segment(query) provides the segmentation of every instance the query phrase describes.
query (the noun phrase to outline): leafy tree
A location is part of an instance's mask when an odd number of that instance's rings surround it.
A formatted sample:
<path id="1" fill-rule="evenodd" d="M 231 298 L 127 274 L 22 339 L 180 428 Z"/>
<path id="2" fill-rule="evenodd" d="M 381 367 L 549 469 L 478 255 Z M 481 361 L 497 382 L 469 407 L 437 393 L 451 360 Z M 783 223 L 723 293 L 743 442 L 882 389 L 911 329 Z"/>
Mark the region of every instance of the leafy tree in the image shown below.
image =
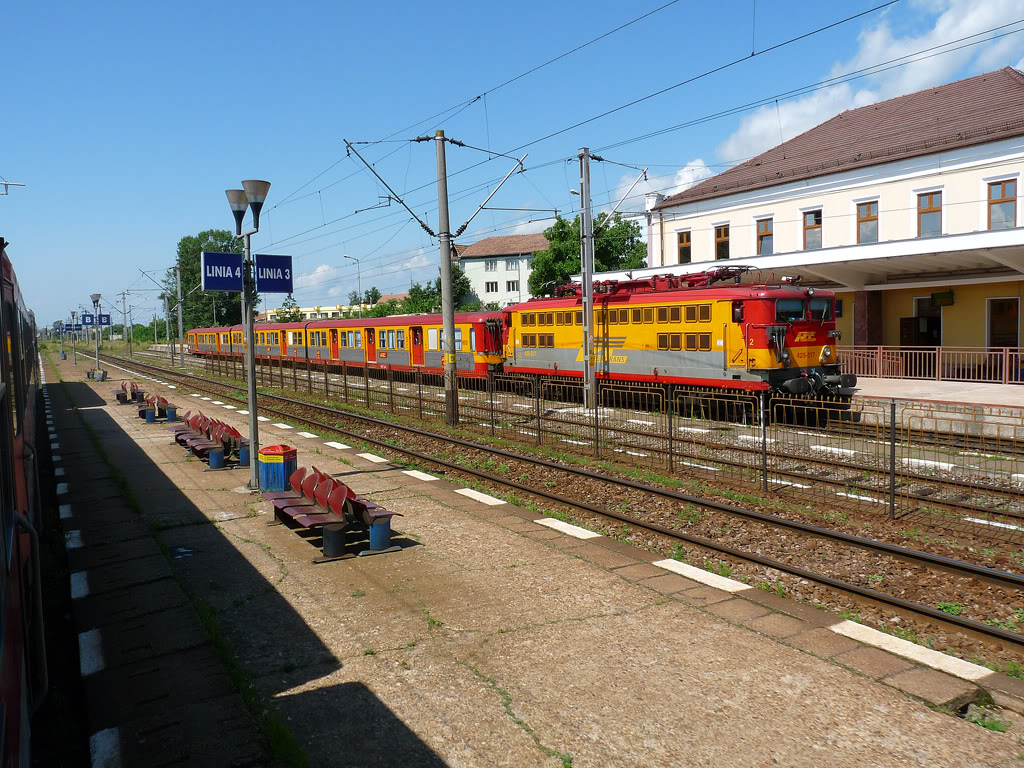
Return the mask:
<path id="1" fill-rule="evenodd" d="M 182 237 L 177 246 L 177 264 L 181 271 L 181 288 L 183 299 L 183 319 L 185 332 L 192 328 L 241 323 L 241 293 L 208 292 L 196 290 L 192 292 L 201 282 L 201 251 L 238 253 L 242 252 L 242 241 L 227 230 L 211 229 L 192 235 Z M 177 303 L 175 272 L 172 268 L 167 271 L 163 281 L 164 291 L 160 298 L 166 297 L 169 306 L 173 308 Z M 172 313 L 171 321 L 176 333 L 177 313 Z M 259 296 L 253 296 L 254 302 L 258 302 Z M 213 317 L 215 305 L 217 317 Z"/>
<path id="2" fill-rule="evenodd" d="M 282 302 L 282 306 L 276 314 L 278 322 L 296 322 L 303 319 L 303 317 L 297 302 L 290 292 Z"/>
<path id="3" fill-rule="evenodd" d="M 418 282 L 413 284 L 410 288 L 408 297 L 402 302 L 401 311 L 405 313 L 430 313 L 441 312 L 441 282 L 439 277 L 433 281 L 422 284 Z M 479 308 L 479 300 L 473 292 L 471 282 L 459 265 L 452 264 L 452 281 L 453 305 L 460 311 L 472 311 Z"/>
<path id="4" fill-rule="evenodd" d="M 571 222 L 560 217 L 544 233 L 550 244 L 549 249 L 535 253 L 532 272 L 528 282 L 530 293 L 535 296 L 548 294 L 556 284 L 568 282 L 571 275 L 581 273 L 580 246 L 580 220 L 578 216 Z M 609 222 L 606 214 L 602 213 L 595 220 L 595 271 L 607 271 L 640 268 L 646 265 L 646 247 L 641 238 L 642 230 L 637 222 L 623 219 L 618 214 Z"/>
<path id="5" fill-rule="evenodd" d="M 383 317 L 401 313 L 401 303 L 395 299 L 391 299 L 381 304 L 376 304 L 369 311 L 364 310 L 364 316 L 375 317 Z"/>
<path id="6" fill-rule="evenodd" d="M 361 303 L 360 299 L 360 295 L 358 291 L 352 290 L 348 296 L 348 302 L 350 306 L 356 306 Z"/>
<path id="7" fill-rule="evenodd" d="M 375 287 L 371 287 L 364 292 L 364 303 L 374 306 L 381 297 L 381 292 Z"/>

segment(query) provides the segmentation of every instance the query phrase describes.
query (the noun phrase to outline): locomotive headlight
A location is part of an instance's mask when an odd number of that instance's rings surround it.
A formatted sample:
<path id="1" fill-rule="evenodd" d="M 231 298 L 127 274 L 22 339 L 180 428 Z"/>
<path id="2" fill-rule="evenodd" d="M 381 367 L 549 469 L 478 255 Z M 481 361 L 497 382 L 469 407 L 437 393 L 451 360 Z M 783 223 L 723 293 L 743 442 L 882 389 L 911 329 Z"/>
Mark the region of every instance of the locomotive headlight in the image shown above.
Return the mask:
<path id="1" fill-rule="evenodd" d="M 831 356 L 832 352 L 831 348 L 826 346 L 827 347 L 824 347 L 822 352 L 822 356 L 825 360 Z"/>
<path id="2" fill-rule="evenodd" d="M 790 353 L 787 351 L 783 351 L 782 356 L 782 360 L 786 362 L 788 362 L 790 358 Z"/>

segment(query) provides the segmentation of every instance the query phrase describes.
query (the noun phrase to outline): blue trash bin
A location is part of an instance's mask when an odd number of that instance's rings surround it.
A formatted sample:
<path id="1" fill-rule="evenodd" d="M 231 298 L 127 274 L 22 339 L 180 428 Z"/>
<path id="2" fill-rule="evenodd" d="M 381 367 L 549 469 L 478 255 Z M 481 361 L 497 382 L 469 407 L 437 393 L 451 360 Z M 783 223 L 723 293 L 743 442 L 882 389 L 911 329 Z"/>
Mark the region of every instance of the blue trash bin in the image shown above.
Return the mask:
<path id="1" fill-rule="evenodd" d="M 259 470 L 258 475 L 261 489 L 267 491 L 283 491 L 287 489 L 288 480 L 297 468 L 297 450 L 286 445 L 275 445 L 261 448 L 258 454 Z"/>
<path id="2" fill-rule="evenodd" d="M 151 424 L 155 423 L 156 419 L 156 408 L 147 408 L 145 411 L 145 419 L 147 424 Z"/>
<path id="3" fill-rule="evenodd" d="M 213 448 L 208 451 L 208 463 L 210 469 L 220 469 L 224 468 L 225 462 L 224 450 L 222 446 L 218 448 Z"/>

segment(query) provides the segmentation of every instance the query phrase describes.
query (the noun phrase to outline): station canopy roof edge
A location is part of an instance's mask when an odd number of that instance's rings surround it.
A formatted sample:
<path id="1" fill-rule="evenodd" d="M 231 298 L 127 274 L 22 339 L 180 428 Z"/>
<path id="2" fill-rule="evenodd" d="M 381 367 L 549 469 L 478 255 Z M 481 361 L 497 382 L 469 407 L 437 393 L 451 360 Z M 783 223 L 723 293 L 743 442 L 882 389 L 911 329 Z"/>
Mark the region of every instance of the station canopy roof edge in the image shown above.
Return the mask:
<path id="1" fill-rule="evenodd" d="M 802 275 L 804 284 L 825 287 L 842 291 L 885 290 L 961 284 L 1024 280 L 1024 227 L 1009 229 L 887 241 L 717 261 L 704 261 L 594 274 L 594 281 L 639 279 L 664 274 L 683 275 L 702 272 L 715 267 L 752 267 L 741 279 L 747 283 L 774 282 L 785 276 Z M 581 275 L 574 275 L 572 279 L 579 282 Z"/>

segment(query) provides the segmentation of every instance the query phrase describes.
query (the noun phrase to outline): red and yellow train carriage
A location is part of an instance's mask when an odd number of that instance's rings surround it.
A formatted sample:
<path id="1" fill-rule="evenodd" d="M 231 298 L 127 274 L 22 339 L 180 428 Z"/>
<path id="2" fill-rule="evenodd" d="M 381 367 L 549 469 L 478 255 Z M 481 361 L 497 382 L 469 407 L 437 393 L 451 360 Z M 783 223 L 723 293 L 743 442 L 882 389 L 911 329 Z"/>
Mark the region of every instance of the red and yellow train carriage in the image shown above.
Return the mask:
<path id="1" fill-rule="evenodd" d="M 255 341 L 254 352 L 257 357 L 302 361 L 308 360 L 345 362 L 358 367 L 387 368 L 398 371 L 443 372 L 442 357 L 443 332 L 441 315 L 401 315 L 378 318 L 315 320 L 287 323 L 260 323 L 254 327 Z M 496 313 L 457 313 L 455 317 L 456 366 L 460 376 L 486 377 L 489 371 L 499 369 L 501 364 L 501 316 Z M 195 355 L 242 355 L 246 349 L 241 325 L 228 328 L 197 328 L 188 332 L 188 342 Z"/>
<path id="2" fill-rule="evenodd" d="M 726 277 L 739 277 L 738 270 L 717 271 L 681 277 L 661 276 L 635 281 L 601 283 L 594 288 L 593 360 L 597 378 L 629 382 L 647 382 L 742 391 L 773 390 L 789 393 L 833 395 L 856 385 L 856 376 L 841 373 L 837 360 L 833 292 L 791 284 L 714 284 Z M 569 286 L 561 296 L 533 299 L 505 310 L 504 367 L 505 372 L 582 377 L 584 372 L 582 299 L 580 286 Z"/>

